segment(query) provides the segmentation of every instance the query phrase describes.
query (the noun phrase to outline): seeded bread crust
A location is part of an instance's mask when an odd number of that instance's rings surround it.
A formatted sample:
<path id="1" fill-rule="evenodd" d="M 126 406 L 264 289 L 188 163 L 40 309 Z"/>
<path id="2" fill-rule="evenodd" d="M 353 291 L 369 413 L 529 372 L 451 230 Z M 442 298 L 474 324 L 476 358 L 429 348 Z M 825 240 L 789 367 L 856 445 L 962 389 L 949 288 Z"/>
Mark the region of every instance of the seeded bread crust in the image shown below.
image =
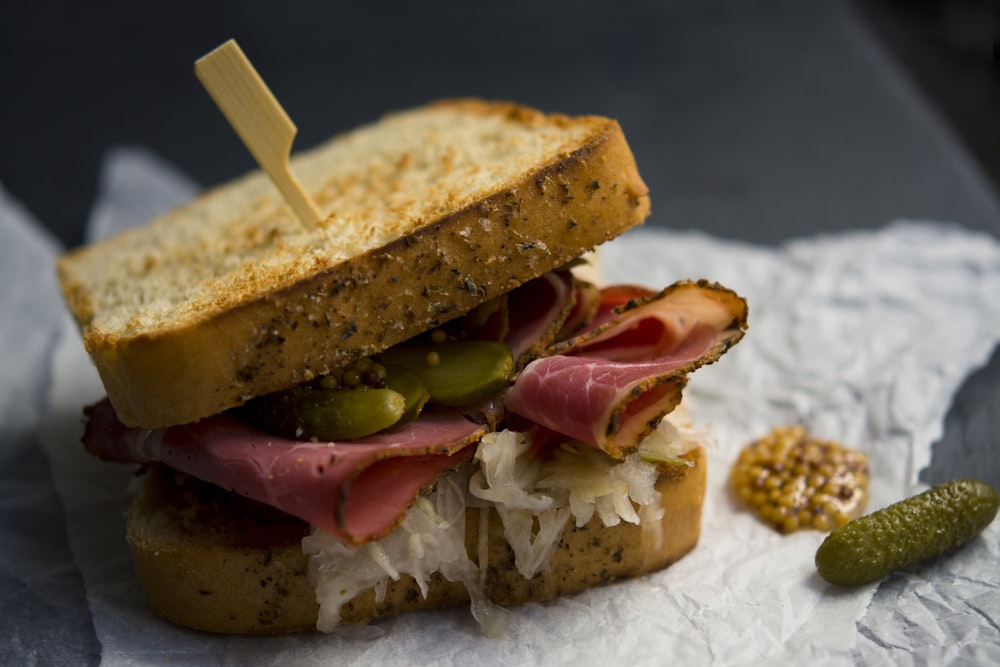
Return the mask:
<path id="1" fill-rule="evenodd" d="M 648 193 L 618 123 L 607 118 L 548 115 L 508 103 L 456 99 L 392 115 L 293 158 L 293 169 L 326 218 L 316 226 L 302 226 L 259 171 L 216 189 L 139 229 L 66 254 L 57 264 L 61 287 L 119 418 L 127 425 L 154 428 L 190 422 L 236 406 L 253 397 L 293 386 L 425 331 L 574 258 L 642 221 L 649 213 Z"/>
<path id="2" fill-rule="evenodd" d="M 196 501 L 179 489 L 171 471 L 162 468 L 149 475 L 127 518 L 127 537 L 140 583 L 151 611 L 176 624 L 213 633 L 276 634 L 316 629 L 318 607 L 300 542 L 309 527 L 299 521 L 257 515 L 230 495 L 236 505 L 201 498 Z M 606 528 L 596 518 L 580 529 L 570 522 L 545 571 L 526 581 L 517 571 L 497 513 L 490 510 L 486 594 L 495 602 L 506 606 L 538 602 L 662 569 L 688 553 L 698 543 L 707 467 L 700 447 L 688 455 L 694 466 L 665 466 L 657 485 L 664 511 L 662 544 L 656 547 L 650 534 L 630 523 Z M 342 622 L 356 624 L 411 611 L 469 604 L 465 587 L 434 575 L 425 599 L 411 577 L 404 574 L 397 583 L 390 581 L 384 599 L 376 603 L 373 589 L 361 593 L 342 608 Z M 479 510 L 468 509 L 465 545 L 470 558 L 477 563 Z"/>

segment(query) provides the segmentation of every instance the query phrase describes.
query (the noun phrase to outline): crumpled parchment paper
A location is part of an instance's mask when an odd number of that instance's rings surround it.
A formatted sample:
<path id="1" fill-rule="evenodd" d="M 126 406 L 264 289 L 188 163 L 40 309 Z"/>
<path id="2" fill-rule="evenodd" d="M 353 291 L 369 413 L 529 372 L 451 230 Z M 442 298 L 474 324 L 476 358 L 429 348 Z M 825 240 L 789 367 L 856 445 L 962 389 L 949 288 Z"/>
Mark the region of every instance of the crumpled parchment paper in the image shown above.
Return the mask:
<path id="1" fill-rule="evenodd" d="M 735 505 L 726 488 L 727 471 L 740 447 L 778 425 L 802 422 L 820 437 L 835 439 L 871 455 L 873 510 L 922 489 L 917 474 L 927 464 L 954 392 L 969 373 L 985 363 L 1000 338 L 1000 242 L 950 224 L 896 221 L 881 229 L 791 241 L 780 247 L 758 247 L 689 233 L 648 228 L 631 232 L 603 249 L 604 272 L 610 280 L 662 285 L 679 278 L 710 278 L 738 291 L 751 303 L 749 335 L 717 364 L 695 373 L 686 393 L 697 422 L 711 425 L 718 444 L 709 453 L 709 484 L 700 544 L 690 555 L 663 572 L 541 605 L 515 608 L 509 639 L 482 638 L 467 609 L 411 613 L 347 636 L 311 634 L 274 638 L 213 637 L 173 627 L 147 613 L 132 576 L 120 521 L 133 483 L 130 470 L 90 460 L 79 446 L 81 404 L 101 397 L 102 389 L 67 316 L 63 318 L 53 368 L 54 376 L 42 436 L 66 510 L 70 543 L 85 582 L 104 664 L 339 664 L 360 662 L 378 664 L 658 664 L 837 663 L 908 664 L 964 659 L 999 664 L 1000 586 L 996 566 L 1000 549 L 1000 521 L 956 554 L 894 574 L 882 583 L 851 589 L 834 589 L 815 574 L 812 557 L 823 536 L 810 531 L 781 537 Z M 90 229 L 96 237 L 145 219 L 157 209 L 183 200 L 195 189 L 186 179 L 141 150 L 112 153 Z M 892 595 L 874 595 L 880 585 Z"/>

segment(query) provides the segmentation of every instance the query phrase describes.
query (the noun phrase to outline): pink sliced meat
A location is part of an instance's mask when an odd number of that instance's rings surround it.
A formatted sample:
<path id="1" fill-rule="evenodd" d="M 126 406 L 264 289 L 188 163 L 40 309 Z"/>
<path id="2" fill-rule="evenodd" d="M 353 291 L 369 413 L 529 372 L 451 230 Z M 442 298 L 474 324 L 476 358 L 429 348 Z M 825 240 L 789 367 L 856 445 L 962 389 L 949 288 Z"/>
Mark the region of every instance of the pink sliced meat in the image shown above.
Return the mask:
<path id="1" fill-rule="evenodd" d="M 584 354 L 623 361 L 652 359 L 676 349 L 698 327 L 707 325 L 717 331 L 719 346 L 727 347 L 738 341 L 746 327 L 747 307 L 745 301 L 733 292 L 718 285 L 704 281 L 680 281 L 658 292 L 639 286 L 617 285 L 603 289 L 600 308 L 591 325 L 579 334 L 550 347 L 548 354 Z"/>
<path id="2" fill-rule="evenodd" d="M 686 382 L 686 373 L 715 341 L 714 332 L 707 327 L 700 327 L 685 340 L 685 344 L 671 354 L 647 361 L 624 362 L 582 355 L 557 355 L 535 360 L 525 368 L 505 397 L 505 405 L 508 410 L 570 438 L 590 444 L 620 458 L 657 424 L 660 418 L 675 408 L 681 400 L 681 390 Z"/>
<path id="3" fill-rule="evenodd" d="M 573 278 L 568 272 L 550 271 L 522 285 L 508 295 L 509 319 L 509 330 L 504 342 L 510 347 L 515 361 L 531 351 L 540 352 L 553 340 L 561 328 L 573 305 Z"/>
<path id="4" fill-rule="evenodd" d="M 649 298 L 656 294 L 655 290 L 642 286 L 627 284 L 619 284 L 601 288 L 597 310 L 588 328 L 582 334 L 605 325 L 616 318 L 619 310 L 631 301 Z"/>
<path id="5" fill-rule="evenodd" d="M 573 305 L 564 322 L 561 330 L 556 338 L 562 339 L 578 334 L 591 325 L 598 311 L 601 301 L 601 291 L 596 285 L 580 280 L 574 280 L 574 290 Z"/>
<path id="6" fill-rule="evenodd" d="M 534 361 L 523 370 L 505 396 L 505 407 L 511 412 L 551 430 L 592 445 L 620 458 L 680 402 L 680 392 L 689 373 L 715 360 L 743 336 L 747 313 L 745 302 L 729 290 L 703 282 L 681 282 L 656 294 L 643 288 L 620 286 L 604 290 L 601 310 L 585 332 L 550 347 L 549 356 Z"/>
<path id="7" fill-rule="evenodd" d="M 469 457 L 486 429 L 452 412 L 429 412 L 404 427 L 348 443 L 312 443 L 279 438 L 260 431 L 228 415 L 219 415 L 191 424 L 152 431 L 128 428 L 120 423 L 109 403 L 104 401 L 89 409 L 84 441 L 87 450 L 101 459 L 128 463 L 162 463 L 203 480 L 280 509 L 326 531 L 347 542 L 358 544 L 381 537 L 393 529 L 422 488 L 434 482 L 440 474 Z"/>

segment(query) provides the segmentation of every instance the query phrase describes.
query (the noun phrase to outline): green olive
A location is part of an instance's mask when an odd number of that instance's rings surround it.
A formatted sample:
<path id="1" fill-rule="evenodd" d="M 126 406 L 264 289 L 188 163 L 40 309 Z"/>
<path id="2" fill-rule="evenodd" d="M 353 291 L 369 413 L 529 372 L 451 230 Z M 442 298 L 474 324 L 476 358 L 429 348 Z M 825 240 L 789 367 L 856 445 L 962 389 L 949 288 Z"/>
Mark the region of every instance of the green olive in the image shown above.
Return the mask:
<path id="1" fill-rule="evenodd" d="M 403 417 L 406 410 L 406 400 L 401 393 L 388 388 L 345 390 L 327 390 L 311 386 L 302 386 L 257 399 L 252 409 L 256 420 L 263 429 L 289 438 L 329 440 L 333 441 L 359 438 L 379 432 L 395 424 Z"/>
<path id="2" fill-rule="evenodd" d="M 422 379 L 414 372 L 403 366 L 391 366 L 386 369 L 387 376 L 386 381 L 387 387 L 403 396 L 405 403 L 404 413 L 398 422 L 402 423 L 408 422 L 416 418 L 431 396 Z"/>
<path id="3" fill-rule="evenodd" d="M 379 355 L 383 364 L 405 367 L 417 374 L 429 390 L 431 402 L 451 406 L 465 405 L 479 402 L 497 394 L 512 381 L 514 370 L 513 358 L 509 348 L 504 344 L 492 341 L 454 341 L 439 344 L 431 343 L 406 343 L 395 347 Z"/>

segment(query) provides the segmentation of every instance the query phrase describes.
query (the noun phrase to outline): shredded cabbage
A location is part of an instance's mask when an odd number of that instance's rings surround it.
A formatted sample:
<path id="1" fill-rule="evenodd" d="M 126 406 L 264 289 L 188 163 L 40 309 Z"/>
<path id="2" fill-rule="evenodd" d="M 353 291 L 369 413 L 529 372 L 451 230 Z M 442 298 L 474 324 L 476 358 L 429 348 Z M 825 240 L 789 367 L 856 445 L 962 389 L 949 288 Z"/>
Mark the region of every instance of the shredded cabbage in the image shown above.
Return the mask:
<path id="1" fill-rule="evenodd" d="M 523 456 L 529 445 L 522 434 L 510 431 L 488 433 L 479 444 L 474 460 L 479 466 L 470 479 L 469 490 L 472 497 L 481 501 L 478 506 L 495 508 L 504 526 L 504 534 L 514 553 L 517 570 L 526 578 L 532 578 L 547 561 L 558 542 L 569 516 L 565 502 L 555 507 L 553 497 L 536 491 L 537 482 L 543 468 L 541 461 Z"/>
<path id="2" fill-rule="evenodd" d="M 389 580 L 398 580 L 403 573 L 412 576 L 425 597 L 431 574 L 438 572 L 448 580 L 462 582 L 470 592 L 473 613 L 486 633 L 492 636 L 504 633 L 503 614 L 485 597 L 475 564 L 469 560 L 465 547 L 465 502 L 467 478 L 457 475 L 442 478 L 431 497 L 419 497 L 396 529 L 384 538 L 358 546 L 346 544 L 327 533 L 316 529 L 302 540 L 303 551 L 309 558 L 310 576 L 314 583 L 320 608 L 317 629 L 329 633 L 339 625 L 341 606 L 368 588 L 374 588 L 378 602 L 384 599 Z"/>
<path id="3" fill-rule="evenodd" d="M 662 420 L 656 429 L 639 444 L 638 453 L 644 460 L 656 463 L 659 462 L 678 465 L 692 465 L 691 461 L 681 457 L 701 445 L 714 446 L 708 427 L 695 427 L 689 421 L 686 407 L 682 404 Z"/>
<path id="4" fill-rule="evenodd" d="M 317 529 L 303 539 L 302 548 L 308 558 L 320 608 L 317 629 L 329 633 L 339 625 L 341 606 L 363 591 L 374 587 L 378 601 L 384 599 L 389 580 L 398 580 L 403 573 L 412 576 L 425 596 L 430 578 L 436 571 L 450 581 L 462 582 L 470 593 L 472 613 L 487 636 L 505 635 L 508 619 L 507 612 L 489 601 L 485 594 L 487 516 L 484 512 L 478 530 L 479 567 L 468 558 L 465 546 L 465 517 L 466 507 L 495 508 L 504 526 L 504 534 L 513 551 L 518 572 L 529 579 L 544 569 L 571 516 L 580 527 L 597 515 L 606 526 L 617 525 L 623 521 L 641 525 L 657 545 L 661 544 L 663 511 L 656 486 L 658 462 L 689 464 L 682 456 L 706 441 L 707 432 L 688 426 L 681 415 L 673 419 L 666 419 L 640 446 L 636 452 L 619 461 L 588 445 L 566 443 L 546 461 L 524 456 L 529 444 L 523 434 L 504 430 L 486 435 L 477 448 L 473 466 L 441 478 L 432 493 L 418 498 L 397 529 L 382 539 L 359 546 L 348 545 Z"/>

